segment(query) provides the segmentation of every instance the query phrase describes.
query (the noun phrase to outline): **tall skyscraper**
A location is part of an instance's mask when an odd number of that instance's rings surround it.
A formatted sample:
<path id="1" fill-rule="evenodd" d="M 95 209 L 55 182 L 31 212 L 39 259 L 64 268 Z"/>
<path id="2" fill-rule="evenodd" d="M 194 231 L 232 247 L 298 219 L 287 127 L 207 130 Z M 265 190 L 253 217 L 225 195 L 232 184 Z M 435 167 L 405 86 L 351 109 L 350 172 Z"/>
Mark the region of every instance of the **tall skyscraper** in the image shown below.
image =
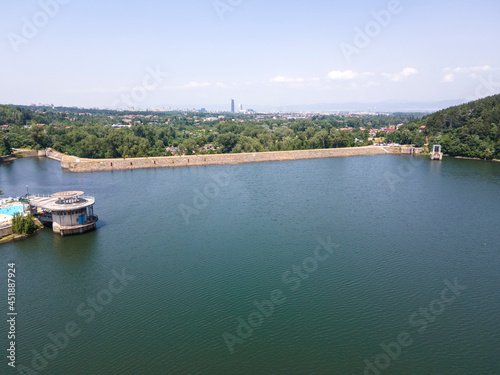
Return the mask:
<path id="1" fill-rule="evenodd" d="M 231 112 L 234 113 L 235 113 L 235 103 L 233 98 L 231 101 Z"/>

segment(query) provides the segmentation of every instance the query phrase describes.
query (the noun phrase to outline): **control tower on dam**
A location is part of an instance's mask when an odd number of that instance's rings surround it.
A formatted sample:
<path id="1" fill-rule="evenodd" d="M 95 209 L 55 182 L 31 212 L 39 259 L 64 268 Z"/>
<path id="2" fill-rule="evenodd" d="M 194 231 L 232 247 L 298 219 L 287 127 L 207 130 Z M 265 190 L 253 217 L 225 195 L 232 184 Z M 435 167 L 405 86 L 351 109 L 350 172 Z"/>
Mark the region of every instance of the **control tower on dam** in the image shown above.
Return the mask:
<path id="1" fill-rule="evenodd" d="M 55 193 L 49 196 L 29 196 L 29 203 L 31 207 L 31 211 L 37 211 L 43 210 L 51 212 L 43 217 L 46 222 L 52 222 L 53 231 L 63 236 L 80 234 L 95 230 L 98 218 L 94 213 L 93 207 L 95 203 L 95 197 L 84 196 L 84 192 L 80 191 L 67 191 Z"/>

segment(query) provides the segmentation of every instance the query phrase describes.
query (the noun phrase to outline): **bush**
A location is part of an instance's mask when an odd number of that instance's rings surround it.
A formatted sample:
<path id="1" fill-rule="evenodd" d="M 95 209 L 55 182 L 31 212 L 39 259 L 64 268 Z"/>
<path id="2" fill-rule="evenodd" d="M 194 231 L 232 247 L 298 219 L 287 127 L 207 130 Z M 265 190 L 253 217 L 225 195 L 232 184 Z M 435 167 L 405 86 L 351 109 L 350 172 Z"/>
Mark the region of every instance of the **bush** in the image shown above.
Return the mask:
<path id="1" fill-rule="evenodd" d="M 31 234 L 35 232 L 37 228 L 37 226 L 34 220 L 32 215 L 28 214 L 24 216 L 18 213 L 13 216 L 12 222 L 12 232 L 15 234 Z"/>

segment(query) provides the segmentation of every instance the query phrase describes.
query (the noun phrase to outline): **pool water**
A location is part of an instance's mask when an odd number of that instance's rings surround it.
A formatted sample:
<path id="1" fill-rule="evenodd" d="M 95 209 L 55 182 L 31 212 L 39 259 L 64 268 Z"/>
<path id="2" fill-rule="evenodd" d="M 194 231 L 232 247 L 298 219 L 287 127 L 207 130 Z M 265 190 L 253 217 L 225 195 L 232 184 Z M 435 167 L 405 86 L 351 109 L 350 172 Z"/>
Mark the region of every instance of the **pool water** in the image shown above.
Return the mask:
<path id="1" fill-rule="evenodd" d="M 24 207 L 23 205 L 18 205 L 14 206 L 0 207 L 0 215 L 14 216 L 17 213 L 23 213 Z"/>

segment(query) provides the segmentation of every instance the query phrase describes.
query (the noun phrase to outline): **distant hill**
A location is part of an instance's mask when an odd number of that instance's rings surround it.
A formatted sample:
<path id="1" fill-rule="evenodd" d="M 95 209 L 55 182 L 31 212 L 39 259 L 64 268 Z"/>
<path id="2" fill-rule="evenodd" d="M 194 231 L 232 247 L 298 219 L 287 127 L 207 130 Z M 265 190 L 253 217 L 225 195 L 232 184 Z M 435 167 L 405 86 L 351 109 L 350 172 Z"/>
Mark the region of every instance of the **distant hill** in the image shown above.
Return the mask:
<path id="1" fill-rule="evenodd" d="M 366 112 L 393 113 L 398 112 L 410 112 L 429 113 L 455 105 L 464 103 L 464 100 L 447 100 L 445 101 L 423 102 L 400 102 L 392 101 L 367 103 L 359 102 L 320 103 L 310 104 L 273 105 L 252 104 L 248 103 L 246 106 L 254 109 L 258 111 L 269 112 L 330 112 L 334 113 L 338 111 L 343 112 L 355 112 L 359 111 Z"/>
<path id="2" fill-rule="evenodd" d="M 445 153 L 454 156 L 458 156 L 471 157 L 485 159 L 500 159 L 500 94 L 457 106 L 453 107 L 437 112 L 426 117 L 422 120 L 422 124 L 426 126 L 426 129 L 429 134 L 434 136 L 432 141 L 441 144 Z"/>
<path id="3" fill-rule="evenodd" d="M 428 137 L 430 148 L 434 144 L 442 144 L 443 152 L 450 155 L 486 159 L 500 159 L 500 94 L 471 102 L 441 110 L 426 116 L 420 120 L 411 122 L 394 133 L 390 135 L 389 140 L 402 143 L 416 143 L 412 140 L 418 139 L 418 132 Z"/>
<path id="4" fill-rule="evenodd" d="M 439 132 L 447 130 L 460 128 L 465 126 L 474 133 L 484 137 L 488 135 L 492 124 L 500 125 L 500 94 L 499 94 L 456 106 L 451 107 L 434 113 L 427 116 L 422 119 L 421 123 L 434 132 Z"/>

